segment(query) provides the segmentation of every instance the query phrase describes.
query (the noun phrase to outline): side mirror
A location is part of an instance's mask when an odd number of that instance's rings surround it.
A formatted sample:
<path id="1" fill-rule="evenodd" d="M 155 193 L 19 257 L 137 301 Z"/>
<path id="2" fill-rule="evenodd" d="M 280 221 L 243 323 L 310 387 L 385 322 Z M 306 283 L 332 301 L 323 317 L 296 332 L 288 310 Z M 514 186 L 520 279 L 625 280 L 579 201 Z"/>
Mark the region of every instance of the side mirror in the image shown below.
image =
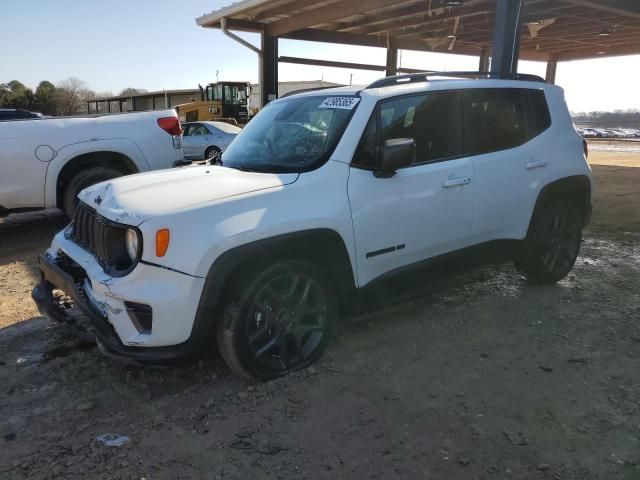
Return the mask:
<path id="1" fill-rule="evenodd" d="M 395 175 L 396 170 L 414 164 L 416 159 L 416 153 L 415 140 L 412 138 L 397 138 L 386 140 L 382 149 L 382 161 L 381 170 L 375 172 L 376 176 L 380 178 L 388 178 Z"/>

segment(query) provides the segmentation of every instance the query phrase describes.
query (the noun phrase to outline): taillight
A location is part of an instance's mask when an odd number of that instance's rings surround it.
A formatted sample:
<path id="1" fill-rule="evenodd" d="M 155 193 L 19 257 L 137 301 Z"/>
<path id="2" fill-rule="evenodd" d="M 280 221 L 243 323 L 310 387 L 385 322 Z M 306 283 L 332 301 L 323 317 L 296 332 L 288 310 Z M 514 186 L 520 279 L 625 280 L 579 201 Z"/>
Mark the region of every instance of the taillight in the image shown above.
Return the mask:
<path id="1" fill-rule="evenodd" d="M 165 117 L 157 119 L 157 122 L 160 128 L 161 128 L 169 134 L 173 136 L 178 136 L 182 134 L 182 131 L 179 119 L 178 117 Z"/>
<path id="2" fill-rule="evenodd" d="M 583 149 L 585 157 L 586 158 L 588 158 L 588 144 L 586 139 L 583 139 Z"/>

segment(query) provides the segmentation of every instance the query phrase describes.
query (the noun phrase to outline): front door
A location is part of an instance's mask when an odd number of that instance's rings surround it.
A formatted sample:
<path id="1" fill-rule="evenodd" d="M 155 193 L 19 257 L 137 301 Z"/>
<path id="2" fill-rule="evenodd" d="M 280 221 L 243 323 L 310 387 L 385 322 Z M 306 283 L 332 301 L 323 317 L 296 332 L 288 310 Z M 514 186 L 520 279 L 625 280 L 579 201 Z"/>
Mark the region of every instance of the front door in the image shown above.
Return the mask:
<path id="1" fill-rule="evenodd" d="M 435 256 L 468 246 L 472 228 L 474 196 L 474 175 L 472 159 L 462 156 L 459 94 L 455 92 L 435 92 L 387 100 L 379 104 L 367 127 L 354 157 L 349 179 L 348 190 L 355 238 L 359 285 L 364 286 L 372 280 L 392 270 L 417 263 Z M 416 146 L 416 164 L 400 169 L 391 178 L 376 177 L 381 151 L 386 141 L 399 138 L 413 138 Z"/>

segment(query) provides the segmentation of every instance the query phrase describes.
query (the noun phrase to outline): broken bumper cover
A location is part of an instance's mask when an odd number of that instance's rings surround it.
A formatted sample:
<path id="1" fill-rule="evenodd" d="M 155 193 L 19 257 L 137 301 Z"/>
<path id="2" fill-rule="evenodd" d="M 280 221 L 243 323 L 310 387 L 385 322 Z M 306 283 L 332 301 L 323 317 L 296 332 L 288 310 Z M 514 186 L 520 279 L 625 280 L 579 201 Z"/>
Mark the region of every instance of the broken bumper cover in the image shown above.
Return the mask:
<path id="1" fill-rule="evenodd" d="M 41 313 L 56 321 L 73 324 L 78 322 L 77 315 L 72 316 L 70 309 L 61 308 L 53 293 L 54 289 L 61 290 L 72 299 L 77 308 L 88 321 L 84 322 L 95 336 L 102 351 L 108 356 L 130 362 L 163 364 L 192 359 L 201 345 L 198 333 L 192 329 L 193 324 L 189 317 L 189 309 L 183 305 L 193 301 L 193 294 L 197 295 L 193 308 L 195 316 L 200 292 L 194 292 L 201 279 L 147 265 L 138 275 L 152 277 L 146 284 L 139 279 L 119 279 L 106 285 L 98 282 L 93 283 L 80 265 L 61 252 L 54 260 L 50 254 L 38 257 L 42 281 L 33 289 L 32 296 Z M 159 282 L 172 293 L 165 289 L 152 305 L 155 313 L 154 331 L 141 333 L 137 331 L 124 306 L 125 299 L 122 293 L 131 290 L 134 301 L 139 301 L 140 290 L 131 287 L 130 283 L 143 284 L 141 288 L 160 289 Z M 184 310 L 182 316 L 176 315 L 182 305 Z M 166 301 L 172 302 L 172 306 L 168 307 Z M 59 261 L 64 256 L 65 262 Z M 177 298 L 183 300 L 179 304 Z"/>

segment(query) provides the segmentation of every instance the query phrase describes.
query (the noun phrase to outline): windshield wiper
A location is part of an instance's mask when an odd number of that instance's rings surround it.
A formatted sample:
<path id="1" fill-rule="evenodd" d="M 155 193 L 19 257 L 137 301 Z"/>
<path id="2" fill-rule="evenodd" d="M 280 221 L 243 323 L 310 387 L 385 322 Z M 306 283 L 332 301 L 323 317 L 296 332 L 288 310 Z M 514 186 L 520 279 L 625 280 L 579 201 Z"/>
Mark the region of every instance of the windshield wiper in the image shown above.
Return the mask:
<path id="1" fill-rule="evenodd" d="M 246 172 L 261 173 L 266 173 L 262 170 L 260 170 L 251 168 L 244 166 L 230 166 L 227 168 L 231 168 Z"/>

